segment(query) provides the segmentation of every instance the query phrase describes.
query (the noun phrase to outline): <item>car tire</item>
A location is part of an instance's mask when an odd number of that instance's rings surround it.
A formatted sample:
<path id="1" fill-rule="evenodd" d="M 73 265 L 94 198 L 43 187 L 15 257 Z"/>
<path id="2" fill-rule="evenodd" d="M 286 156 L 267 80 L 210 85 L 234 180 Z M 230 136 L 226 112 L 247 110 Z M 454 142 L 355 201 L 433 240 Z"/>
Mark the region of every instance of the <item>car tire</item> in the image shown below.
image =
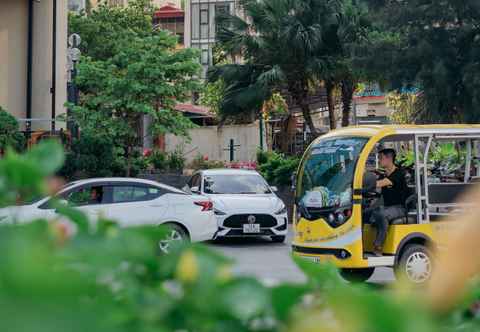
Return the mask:
<path id="1" fill-rule="evenodd" d="M 406 246 L 402 252 L 397 264 L 395 267 L 395 274 L 397 279 L 406 281 L 415 285 L 423 285 L 428 282 L 431 278 L 433 270 L 433 256 L 426 246 L 419 244 L 411 244 Z"/>
<path id="2" fill-rule="evenodd" d="M 176 243 L 180 245 L 189 242 L 190 240 L 189 236 L 185 229 L 179 225 L 174 223 L 165 223 L 160 226 L 166 228 L 166 232 L 163 239 L 160 239 L 158 245 L 161 254 L 167 254 L 170 252 L 172 245 Z"/>
<path id="3" fill-rule="evenodd" d="M 272 237 L 271 236 L 272 242 L 277 243 L 284 243 L 286 238 L 286 236 L 273 236 Z"/>
<path id="4" fill-rule="evenodd" d="M 360 268 L 358 269 L 341 269 L 340 272 L 341 277 L 347 281 L 348 281 L 352 283 L 360 283 L 365 282 L 372 277 L 373 274 L 375 270 L 375 268 Z"/>

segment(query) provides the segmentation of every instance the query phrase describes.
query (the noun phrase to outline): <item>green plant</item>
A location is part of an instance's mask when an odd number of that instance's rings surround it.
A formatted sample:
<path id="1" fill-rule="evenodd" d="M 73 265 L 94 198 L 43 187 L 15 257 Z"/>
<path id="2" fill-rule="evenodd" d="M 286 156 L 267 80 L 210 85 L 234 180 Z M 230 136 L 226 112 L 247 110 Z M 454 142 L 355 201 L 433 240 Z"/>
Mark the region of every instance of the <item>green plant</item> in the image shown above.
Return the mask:
<path id="1" fill-rule="evenodd" d="M 225 162 L 221 161 L 217 161 L 205 159 L 201 154 L 194 158 L 194 159 L 188 167 L 194 170 L 210 169 L 225 168 Z"/>
<path id="2" fill-rule="evenodd" d="M 149 163 L 157 170 L 164 170 L 168 169 L 168 156 L 163 151 L 155 150 L 154 150 L 148 158 Z"/>
<path id="3" fill-rule="evenodd" d="M 24 146 L 25 142 L 25 138 L 19 131 L 19 125 L 17 120 L 0 106 L 0 155 L 9 147 L 17 150 L 21 150 Z"/>
<path id="4" fill-rule="evenodd" d="M 124 176 L 126 171 L 124 166 L 125 162 L 121 149 L 116 148 L 112 139 L 106 136 L 102 136 L 85 131 L 79 138 L 72 141 L 71 148 L 66 154 L 66 160 L 59 172 L 60 175 L 70 180 L 89 177 L 99 177 Z"/>
<path id="5" fill-rule="evenodd" d="M 264 176 L 268 183 L 275 185 L 291 185 L 292 181 L 292 177 L 297 170 L 300 160 L 298 157 L 285 157 L 284 155 L 274 152 L 266 152 L 259 151 L 257 154 L 257 160 L 261 174 Z"/>
<path id="6" fill-rule="evenodd" d="M 178 146 L 175 150 L 168 155 L 168 165 L 170 170 L 175 171 L 181 171 L 184 169 L 185 163 L 185 158 L 183 154 L 183 148 L 179 147 Z"/>

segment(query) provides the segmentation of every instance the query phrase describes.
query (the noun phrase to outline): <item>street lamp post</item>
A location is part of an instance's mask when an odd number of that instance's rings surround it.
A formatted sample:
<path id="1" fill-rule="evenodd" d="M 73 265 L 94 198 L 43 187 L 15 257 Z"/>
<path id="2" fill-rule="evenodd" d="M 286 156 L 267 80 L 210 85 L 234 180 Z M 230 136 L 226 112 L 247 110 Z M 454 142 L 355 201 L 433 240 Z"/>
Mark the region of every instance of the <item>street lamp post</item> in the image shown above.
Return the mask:
<path id="1" fill-rule="evenodd" d="M 78 48 L 81 42 L 81 37 L 77 34 L 72 34 L 69 38 L 68 43 L 69 41 L 68 55 L 67 53 L 69 71 L 68 88 L 68 102 L 74 105 L 78 105 L 79 97 L 79 93 L 78 88 L 76 84 L 77 68 L 77 64 L 80 58 L 81 52 Z M 67 129 L 69 130 L 73 137 L 78 138 L 78 127 L 72 119 L 71 108 L 67 109 Z"/>

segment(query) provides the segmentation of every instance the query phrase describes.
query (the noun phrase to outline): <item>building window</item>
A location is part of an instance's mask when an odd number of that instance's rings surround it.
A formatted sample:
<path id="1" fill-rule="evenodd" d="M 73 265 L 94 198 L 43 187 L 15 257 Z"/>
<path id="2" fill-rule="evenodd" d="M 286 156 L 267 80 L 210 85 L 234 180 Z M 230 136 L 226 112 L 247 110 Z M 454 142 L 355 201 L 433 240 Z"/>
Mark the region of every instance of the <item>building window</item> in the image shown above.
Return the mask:
<path id="1" fill-rule="evenodd" d="M 108 3 L 111 6 L 124 6 L 125 4 L 124 0 L 109 0 Z"/>
<path id="2" fill-rule="evenodd" d="M 200 38 L 203 39 L 208 39 L 209 37 L 209 14 L 208 7 L 204 8 L 201 8 L 200 11 Z"/>
<path id="3" fill-rule="evenodd" d="M 201 53 L 201 64 L 204 65 L 209 65 L 209 52 L 208 45 L 206 48 L 202 48 Z"/>

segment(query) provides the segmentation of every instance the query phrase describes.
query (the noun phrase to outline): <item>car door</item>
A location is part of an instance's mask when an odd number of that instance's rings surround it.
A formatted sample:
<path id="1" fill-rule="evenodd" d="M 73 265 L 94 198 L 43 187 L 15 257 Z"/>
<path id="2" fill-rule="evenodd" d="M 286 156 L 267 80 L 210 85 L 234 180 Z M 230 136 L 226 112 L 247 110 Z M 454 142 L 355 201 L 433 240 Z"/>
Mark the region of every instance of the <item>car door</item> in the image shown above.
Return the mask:
<path id="1" fill-rule="evenodd" d="M 118 222 L 121 226 L 125 227 L 145 225 L 156 225 L 161 222 L 168 209 L 168 198 L 164 189 L 159 187 L 144 184 L 128 183 L 120 183 L 111 185 L 106 188 L 108 198 L 108 204 L 106 204 L 105 215 L 107 218 Z"/>
<path id="2" fill-rule="evenodd" d="M 92 183 L 84 185 L 78 186 L 59 195 L 54 199 L 61 200 L 65 200 L 70 207 L 76 208 L 86 214 L 90 221 L 95 222 L 101 214 L 104 208 L 105 198 L 105 186 L 99 184 Z M 57 213 L 52 204 L 53 198 L 39 206 L 39 210 L 43 210 L 43 217 L 49 219 L 57 217 Z"/>
<path id="3" fill-rule="evenodd" d="M 86 214 L 90 221 L 95 222 L 105 213 L 106 193 L 106 186 L 102 184 L 97 184 L 93 183 L 91 184 L 84 185 L 74 189 L 65 194 L 62 198 L 66 200 L 70 206 L 74 207 L 78 209 Z"/>

